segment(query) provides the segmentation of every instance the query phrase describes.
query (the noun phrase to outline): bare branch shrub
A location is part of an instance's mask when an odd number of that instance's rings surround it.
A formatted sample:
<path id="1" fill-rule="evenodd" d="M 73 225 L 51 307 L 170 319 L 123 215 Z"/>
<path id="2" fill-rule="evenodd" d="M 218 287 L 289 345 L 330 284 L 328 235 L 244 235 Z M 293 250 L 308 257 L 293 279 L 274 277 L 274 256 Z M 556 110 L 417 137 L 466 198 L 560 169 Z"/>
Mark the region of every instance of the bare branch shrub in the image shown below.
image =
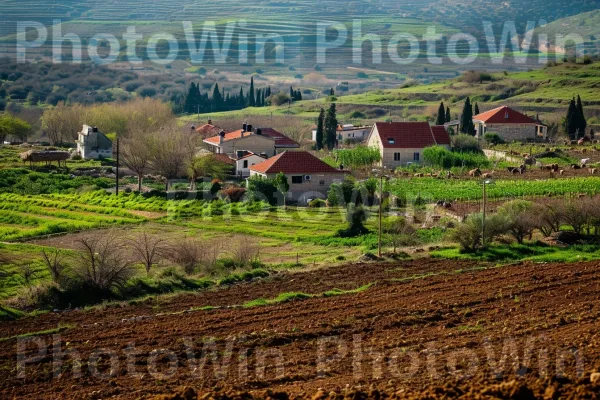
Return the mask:
<path id="1" fill-rule="evenodd" d="M 129 241 L 132 249 L 136 257 L 136 260 L 144 265 L 147 274 L 149 274 L 153 266 L 158 263 L 165 254 L 167 249 L 165 240 L 161 239 L 159 236 L 151 235 L 145 230 Z"/>
<path id="2" fill-rule="evenodd" d="M 169 254 L 169 258 L 176 264 L 182 267 L 185 273 L 189 275 L 197 272 L 202 263 L 205 259 L 205 248 L 201 242 L 193 239 L 188 239 L 170 244 Z"/>
<path id="3" fill-rule="evenodd" d="M 20 274 L 23 279 L 24 282 L 27 287 L 31 287 L 33 285 L 34 281 L 37 276 L 37 273 L 30 264 L 21 264 L 23 265 L 19 265 L 18 269 Z"/>
<path id="4" fill-rule="evenodd" d="M 45 266 L 50 273 L 53 281 L 58 284 L 62 283 L 64 279 L 64 274 L 67 267 L 64 261 L 65 257 L 63 253 L 58 249 L 42 249 L 42 260 Z"/>
<path id="5" fill-rule="evenodd" d="M 80 282 L 100 290 L 108 290 L 120 287 L 136 274 L 133 265 L 126 257 L 122 240 L 115 231 L 104 231 L 91 234 L 78 241 L 78 248 L 80 251 L 74 271 L 75 275 L 79 278 Z"/>
<path id="6" fill-rule="evenodd" d="M 249 240 L 245 238 L 240 238 L 236 244 L 230 252 L 233 260 L 236 266 L 240 267 L 244 267 L 248 266 L 252 263 L 259 260 L 260 251 L 260 247 L 258 243 Z"/>

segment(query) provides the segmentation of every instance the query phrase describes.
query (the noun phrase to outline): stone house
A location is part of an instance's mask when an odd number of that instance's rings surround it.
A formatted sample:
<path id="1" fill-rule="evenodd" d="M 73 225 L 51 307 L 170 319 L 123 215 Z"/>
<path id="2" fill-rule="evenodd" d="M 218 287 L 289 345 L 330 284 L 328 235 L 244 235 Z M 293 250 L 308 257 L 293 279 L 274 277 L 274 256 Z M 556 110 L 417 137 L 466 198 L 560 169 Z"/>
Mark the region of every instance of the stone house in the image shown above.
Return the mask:
<path id="1" fill-rule="evenodd" d="M 476 137 L 482 137 L 487 133 L 497 133 L 503 140 L 508 142 L 515 141 L 542 139 L 546 139 L 548 130 L 546 126 L 536 119 L 530 117 L 512 109 L 506 106 L 502 106 L 486 112 L 473 116 L 473 122 L 476 132 Z"/>
<path id="2" fill-rule="evenodd" d="M 112 158 L 113 152 L 113 146 L 112 141 L 95 127 L 91 127 L 84 124 L 82 131 L 78 133 L 78 140 L 76 141 L 78 154 L 84 159 L 89 159 Z"/>
<path id="3" fill-rule="evenodd" d="M 232 158 L 235 164 L 235 174 L 240 177 L 250 177 L 250 167 L 263 162 L 266 158 L 251 152 L 243 150 L 238 150 Z"/>
<path id="4" fill-rule="evenodd" d="M 427 147 L 438 145 L 444 146 L 450 148 L 450 138 L 447 132 L 443 126 L 431 126 L 426 122 L 384 122 L 382 123 L 376 123 L 371 130 L 367 142 L 367 146 L 379 149 L 381 156 L 380 166 L 389 169 L 394 169 L 398 167 L 421 163 L 423 158 L 423 150 Z"/>
<path id="5" fill-rule="evenodd" d="M 243 124 L 242 129 L 227 133 L 221 131 L 218 135 L 208 138 L 202 141 L 214 152 L 218 154 L 227 154 L 233 156 L 240 150 L 248 151 L 261 156 L 270 157 L 288 149 L 301 147 L 299 144 L 282 134 L 270 128 L 257 128 L 254 131 L 252 125 Z"/>
<path id="6" fill-rule="evenodd" d="M 303 151 L 285 151 L 276 156 L 250 167 L 250 176 L 260 176 L 271 179 L 281 172 L 287 176 L 290 188 L 286 198 L 292 201 L 297 201 L 299 205 L 304 205 L 311 199 L 319 198 L 323 199 L 327 198 L 327 193 L 331 185 L 335 183 L 341 183 L 347 171 L 337 169 L 329 165 L 310 153 Z"/>

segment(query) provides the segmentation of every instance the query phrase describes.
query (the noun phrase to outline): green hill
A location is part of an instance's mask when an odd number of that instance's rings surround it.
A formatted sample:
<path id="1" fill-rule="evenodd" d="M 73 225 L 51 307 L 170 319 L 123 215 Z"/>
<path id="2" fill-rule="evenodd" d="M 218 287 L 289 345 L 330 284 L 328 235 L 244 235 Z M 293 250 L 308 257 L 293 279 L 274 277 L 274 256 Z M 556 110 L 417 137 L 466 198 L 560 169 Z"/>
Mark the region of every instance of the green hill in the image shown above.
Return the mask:
<path id="1" fill-rule="evenodd" d="M 565 18 L 560 19 L 550 23 L 542 28 L 538 28 L 534 31 L 534 35 L 545 34 L 551 39 L 551 44 L 556 44 L 552 39 L 557 37 L 560 34 L 564 35 L 570 33 L 581 35 L 584 40 L 585 48 L 586 52 L 590 54 L 600 54 L 600 9 Z"/>
<path id="2" fill-rule="evenodd" d="M 536 114 L 553 121 L 563 116 L 571 98 L 578 94 L 582 97 L 587 113 L 591 116 L 600 116 L 600 63 L 586 65 L 568 63 L 561 65 L 549 66 L 539 70 L 513 73 L 493 73 L 469 72 L 453 80 L 427 85 L 420 85 L 388 90 L 378 90 L 355 95 L 340 96 L 336 99 L 340 117 L 345 120 L 365 119 L 380 120 L 390 114 L 395 118 L 424 120 L 432 117 L 441 101 L 451 108 L 453 115 L 458 115 L 467 96 L 479 104 L 482 111 L 502 105 L 508 105 L 523 111 Z M 326 100 L 321 99 L 316 101 L 305 101 L 296 103 L 290 107 L 266 107 L 262 109 L 248 109 L 230 113 L 212 114 L 213 118 L 227 118 L 250 117 L 257 115 L 289 116 L 294 115 L 313 120 Z M 592 122 L 598 124 L 600 120 L 596 117 Z"/>

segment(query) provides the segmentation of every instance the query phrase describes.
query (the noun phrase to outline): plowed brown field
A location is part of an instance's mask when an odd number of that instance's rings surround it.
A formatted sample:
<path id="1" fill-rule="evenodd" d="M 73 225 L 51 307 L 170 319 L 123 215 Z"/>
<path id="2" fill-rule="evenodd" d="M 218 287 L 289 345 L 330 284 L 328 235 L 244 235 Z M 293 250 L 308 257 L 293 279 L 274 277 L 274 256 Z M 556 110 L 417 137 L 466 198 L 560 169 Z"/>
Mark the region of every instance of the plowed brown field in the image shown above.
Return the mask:
<path id="1" fill-rule="evenodd" d="M 315 271 L 287 273 L 268 279 L 196 294 L 150 300 L 142 304 L 49 314 L 0 325 L 0 339 L 61 327 L 61 333 L 40 335 L 33 344 L 20 339 L 26 364 L 17 370 L 17 338 L 0 341 L 0 397 L 33 399 L 146 398 L 164 394 L 168 398 L 203 398 L 203 392 L 220 398 L 255 396 L 285 397 L 281 392 L 294 396 L 321 398 L 363 397 L 432 398 L 442 397 L 491 398 L 598 398 L 600 377 L 591 373 L 600 369 L 600 263 L 556 264 L 522 264 L 500 267 L 472 263 L 423 259 L 391 265 L 356 264 Z M 310 298 L 254 307 L 238 306 L 257 298 L 273 299 L 285 291 L 318 295 Z M 333 288 L 353 289 L 368 283 L 374 283 L 367 291 L 330 297 L 319 295 Z M 53 359 L 59 355 L 58 344 L 65 351 L 62 369 L 53 377 Z M 38 353 L 38 345 L 48 349 L 36 362 L 29 359 Z M 81 376 L 72 362 L 81 359 Z M 127 346 L 135 347 L 137 354 L 127 353 Z M 182 387 L 196 388 L 183 393 Z M 198 310 L 209 305 L 218 308 Z"/>

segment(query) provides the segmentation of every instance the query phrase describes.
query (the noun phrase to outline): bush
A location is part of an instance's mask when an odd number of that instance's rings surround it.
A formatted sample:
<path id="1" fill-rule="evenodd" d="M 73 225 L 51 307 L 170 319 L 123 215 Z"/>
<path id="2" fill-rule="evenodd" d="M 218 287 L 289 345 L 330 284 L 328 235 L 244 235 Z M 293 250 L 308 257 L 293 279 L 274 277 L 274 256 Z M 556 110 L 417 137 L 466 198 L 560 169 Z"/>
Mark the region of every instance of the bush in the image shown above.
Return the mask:
<path id="1" fill-rule="evenodd" d="M 454 149 L 456 149 L 460 151 L 464 151 L 477 152 L 481 150 L 478 140 L 473 136 L 466 134 L 460 134 L 453 137 L 453 145 Z"/>
<path id="2" fill-rule="evenodd" d="M 364 224 L 368 218 L 368 213 L 367 209 L 361 206 L 356 206 L 352 205 L 349 209 L 346 215 L 346 219 L 348 224 L 348 229 L 344 230 L 338 232 L 338 236 L 343 237 L 354 237 L 366 234 L 370 232 L 364 225 Z"/>
<path id="3" fill-rule="evenodd" d="M 350 176 L 346 176 L 344 180 L 341 184 L 332 184 L 329 189 L 328 194 L 327 201 L 329 206 L 340 206 L 344 205 L 349 204 L 358 200 L 358 192 L 355 188 L 355 179 Z"/>
<path id="4" fill-rule="evenodd" d="M 494 133 L 487 133 L 484 135 L 484 139 L 488 144 L 499 145 L 497 144 L 502 144 L 505 142 L 504 141 L 498 134 Z"/>
<path id="5" fill-rule="evenodd" d="M 308 207 L 311 208 L 321 208 L 326 206 L 326 201 L 322 199 L 314 199 L 308 203 Z"/>
<path id="6" fill-rule="evenodd" d="M 248 181 L 248 200 L 253 201 L 265 201 L 272 205 L 277 205 L 278 203 L 277 195 L 278 191 L 273 180 L 254 175 L 256 176 L 249 177 Z"/>
<path id="7" fill-rule="evenodd" d="M 449 239 L 459 243 L 461 251 L 472 252 L 485 247 L 499 235 L 506 232 L 506 225 L 504 219 L 498 215 L 494 215 L 486 217 L 485 230 L 485 244 L 482 240 L 482 231 L 483 221 L 482 214 L 471 214 L 464 222 L 454 229 L 449 232 Z"/>
<path id="8" fill-rule="evenodd" d="M 532 202 L 521 200 L 515 200 L 504 203 L 498 210 L 498 216 L 504 219 L 506 231 L 515 238 L 519 244 L 522 244 L 526 236 L 531 236 L 533 231 L 536 226 L 536 219 L 532 211 L 534 205 Z"/>

